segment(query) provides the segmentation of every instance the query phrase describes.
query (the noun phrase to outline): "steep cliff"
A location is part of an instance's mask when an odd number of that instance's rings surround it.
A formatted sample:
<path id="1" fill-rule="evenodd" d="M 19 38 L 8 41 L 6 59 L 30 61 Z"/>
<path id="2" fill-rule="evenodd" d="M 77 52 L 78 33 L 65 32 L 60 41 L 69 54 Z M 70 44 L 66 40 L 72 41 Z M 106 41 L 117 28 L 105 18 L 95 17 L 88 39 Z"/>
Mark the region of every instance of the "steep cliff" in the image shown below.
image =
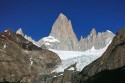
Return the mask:
<path id="1" fill-rule="evenodd" d="M 125 82 L 124 78 L 125 80 L 125 68 L 124 70 L 125 66 L 125 29 L 121 29 L 116 35 L 113 39 L 112 43 L 109 46 L 105 53 L 99 58 L 87 66 L 78 74 L 74 77 L 74 79 L 73 83 L 100 83 L 123 83 Z"/>

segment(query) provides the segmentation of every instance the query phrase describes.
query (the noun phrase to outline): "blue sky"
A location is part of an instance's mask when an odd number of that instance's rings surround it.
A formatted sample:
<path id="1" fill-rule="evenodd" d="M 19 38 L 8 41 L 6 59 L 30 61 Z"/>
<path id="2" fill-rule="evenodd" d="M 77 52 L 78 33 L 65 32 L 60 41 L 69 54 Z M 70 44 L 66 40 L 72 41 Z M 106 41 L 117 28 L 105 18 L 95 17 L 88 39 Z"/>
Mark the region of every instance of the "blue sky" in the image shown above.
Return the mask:
<path id="1" fill-rule="evenodd" d="M 124 28 L 125 26 L 125 0 L 0 0 L 0 31 L 4 31 L 4 30 L 9 28 L 15 31 L 19 28 L 22 28 L 25 34 L 29 35 L 30 36 L 36 40 L 38 40 L 42 37 L 48 36 L 51 30 L 53 24 L 56 19 L 60 13 L 63 13 L 72 21 L 73 29 L 79 39 L 81 35 L 85 37 L 86 36 L 90 33 L 91 29 L 94 28 L 99 32 L 101 32 L 107 30 L 107 29 L 113 31 L 115 34 L 120 28 Z"/>

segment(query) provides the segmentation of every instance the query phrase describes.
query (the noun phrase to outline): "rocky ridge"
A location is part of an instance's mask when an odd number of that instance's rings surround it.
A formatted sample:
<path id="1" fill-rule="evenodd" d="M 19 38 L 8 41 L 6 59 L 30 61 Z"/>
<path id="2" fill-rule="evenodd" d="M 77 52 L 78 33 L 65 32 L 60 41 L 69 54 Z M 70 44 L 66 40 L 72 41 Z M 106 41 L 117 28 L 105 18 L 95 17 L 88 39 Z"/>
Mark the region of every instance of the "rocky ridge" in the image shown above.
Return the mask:
<path id="1" fill-rule="evenodd" d="M 16 34 L 22 35 L 23 37 L 37 46 L 38 46 L 36 41 L 34 39 L 33 40 L 31 36 L 28 36 L 24 34 L 21 28 L 19 28 L 16 32 Z"/>
<path id="2" fill-rule="evenodd" d="M 85 38 L 81 37 L 81 38 L 79 42 L 80 50 L 83 51 L 93 48 L 95 49 L 99 49 L 103 48 L 112 41 L 112 40 L 115 35 L 115 34 L 108 30 L 104 32 L 98 32 L 98 34 L 94 28 L 93 28 L 91 32 L 90 31 L 90 35 L 89 35 Z"/>
<path id="3" fill-rule="evenodd" d="M 125 55 L 124 57 L 125 53 L 125 29 L 120 29 L 122 30 L 119 30 L 115 37 L 114 37 L 112 42 L 109 46 L 108 48 L 102 56 L 87 66 L 78 74 L 74 77 L 74 81 L 71 83 L 77 83 L 75 82 L 80 83 L 123 83 L 125 82 L 124 78 L 125 80 L 125 68 L 124 70 L 125 64 Z"/>
<path id="4" fill-rule="evenodd" d="M 73 28 L 70 20 L 68 20 L 68 19 L 65 15 L 61 13 L 56 20 L 52 27 L 52 29 L 50 35 L 48 37 L 42 38 L 38 41 L 38 45 L 41 47 L 43 47 L 43 46 L 47 48 L 48 49 L 64 50 L 77 51 L 84 51 L 92 48 L 96 49 L 100 49 L 105 47 L 106 45 L 110 43 L 115 35 L 115 34 L 108 30 L 104 32 L 100 33 L 102 32 L 98 32 L 98 34 L 94 28 L 93 28 L 89 35 L 85 38 L 84 39 L 81 35 L 81 38 L 79 42 L 78 39 L 74 31 L 73 32 Z M 52 40 L 56 40 L 58 41 L 53 41 L 52 43 Z"/>
<path id="5" fill-rule="evenodd" d="M 0 71 L 0 82 L 11 82 L 17 83 L 15 82 L 27 83 L 31 83 L 35 80 L 39 80 L 39 76 L 45 74 L 49 73 L 54 69 L 56 68 L 56 65 L 60 64 L 61 61 L 57 54 L 50 51 L 46 50 L 43 49 L 38 47 L 31 42 L 27 40 L 21 35 L 15 33 L 11 30 L 5 30 L 5 31 L 0 33 Z"/>

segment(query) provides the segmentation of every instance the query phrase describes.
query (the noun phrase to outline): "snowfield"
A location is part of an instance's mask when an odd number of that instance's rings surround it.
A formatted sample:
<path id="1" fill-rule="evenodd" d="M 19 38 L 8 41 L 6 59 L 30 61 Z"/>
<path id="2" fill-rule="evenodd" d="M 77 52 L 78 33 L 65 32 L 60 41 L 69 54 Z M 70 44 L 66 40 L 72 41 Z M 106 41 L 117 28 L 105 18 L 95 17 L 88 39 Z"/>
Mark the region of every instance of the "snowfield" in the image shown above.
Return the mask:
<path id="1" fill-rule="evenodd" d="M 77 71 L 81 71 L 85 66 L 89 64 L 93 61 L 100 57 L 105 51 L 109 45 L 109 43 L 105 48 L 97 50 L 93 47 L 89 50 L 83 52 L 73 51 L 62 51 L 50 49 L 52 51 L 58 54 L 62 61 L 63 62 L 59 65 L 58 66 L 54 71 L 51 72 L 63 72 L 64 70 L 65 69 L 71 65 L 77 63 L 76 66 Z"/>

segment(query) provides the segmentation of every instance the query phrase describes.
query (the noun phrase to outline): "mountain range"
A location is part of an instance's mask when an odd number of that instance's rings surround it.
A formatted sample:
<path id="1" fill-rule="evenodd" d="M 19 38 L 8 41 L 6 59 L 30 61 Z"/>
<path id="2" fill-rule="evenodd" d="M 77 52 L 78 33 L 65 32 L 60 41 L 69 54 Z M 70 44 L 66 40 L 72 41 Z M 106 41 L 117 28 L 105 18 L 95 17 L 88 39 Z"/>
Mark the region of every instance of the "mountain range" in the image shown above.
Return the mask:
<path id="1" fill-rule="evenodd" d="M 63 62 L 61 67 L 65 67 L 64 63 L 65 64 L 67 65 L 67 64 L 71 63 L 73 64 L 65 68 L 63 72 L 55 73 L 57 74 L 53 73 L 53 74 L 51 73 L 52 76 L 48 78 L 48 80 L 44 83 L 125 83 L 125 29 L 122 29 L 118 31 L 116 35 L 113 39 L 112 41 L 104 51 L 100 53 L 103 53 L 98 55 L 101 55 L 98 57 L 96 53 L 99 53 L 99 51 L 95 51 L 95 53 L 91 53 L 91 51 L 88 51 L 88 53 L 79 57 L 74 58 L 67 60 L 66 60 Z M 84 66 L 85 67 L 81 69 L 83 70 L 77 71 L 78 66 L 79 68 L 82 66 Z M 81 64 L 80 66 L 76 65 L 78 64 L 80 59 Z M 61 70 L 60 65 L 58 69 L 58 70 L 55 71 Z M 77 60 L 77 62 L 76 63 L 72 62 L 75 61 Z M 97 58 L 93 60 L 96 56 Z M 88 57 L 85 55 L 89 55 Z M 86 65 L 84 64 L 89 63 Z M 93 54 L 93 58 L 92 56 Z"/>
<path id="2" fill-rule="evenodd" d="M 19 28 L 16 32 L 16 33 L 11 30 L 6 30 L 0 33 L 0 82 L 4 82 L 9 83 L 9 82 L 20 83 L 125 83 L 125 56 L 124 58 L 125 50 L 125 29 L 122 29 L 118 31 L 116 35 L 107 29 L 105 32 L 96 32 L 95 28 L 93 28 L 89 35 L 86 37 L 82 37 L 82 35 L 80 40 L 79 41 L 73 29 L 71 22 L 65 15 L 61 13 L 53 24 L 52 29 L 49 35 L 49 36 L 41 38 L 39 41 L 36 41 L 29 36 L 25 35 L 25 32 L 24 34 L 21 28 Z"/>
<path id="3" fill-rule="evenodd" d="M 73 30 L 72 24 L 70 20 L 68 20 L 68 19 L 65 15 L 61 13 L 58 17 L 54 23 L 52 27 L 52 29 L 48 37 L 41 38 L 38 42 L 34 41 L 31 37 L 29 37 L 23 33 L 21 27 L 19 30 L 18 29 L 16 33 L 21 35 L 25 37 L 27 39 L 32 42 L 36 45 L 43 48 L 50 49 L 62 50 L 77 51 L 83 51 L 91 49 L 91 48 L 96 49 L 101 49 L 105 47 L 106 45 L 110 43 L 115 35 L 115 34 L 108 30 L 104 32 L 98 32 L 98 34 L 94 28 L 93 28 L 89 35 L 88 36 L 83 38 L 82 35 L 80 41 L 78 39 L 74 31 Z"/>

